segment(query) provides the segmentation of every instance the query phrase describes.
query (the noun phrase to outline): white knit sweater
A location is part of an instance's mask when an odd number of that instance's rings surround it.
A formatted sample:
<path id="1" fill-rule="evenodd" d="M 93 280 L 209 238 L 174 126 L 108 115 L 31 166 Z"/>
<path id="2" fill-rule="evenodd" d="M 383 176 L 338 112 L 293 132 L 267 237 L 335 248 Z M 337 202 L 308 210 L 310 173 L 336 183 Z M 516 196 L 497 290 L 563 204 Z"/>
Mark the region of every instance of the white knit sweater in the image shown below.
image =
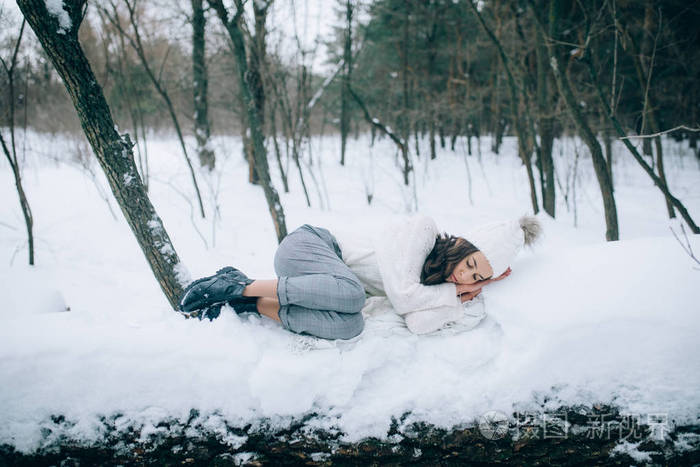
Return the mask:
<path id="1" fill-rule="evenodd" d="M 343 260 L 358 277 L 370 295 L 386 295 L 393 306 L 396 313 L 403 316 L 409 330 L 417 334 L 424 334 L 438 330 L 447 324 L 458 321 L 470 321 L 475 326 L 484 316 L 464 306 L 457 296 L 455 284 L 447 282 L 435 285 L 425 285 L 420 283 L 421 272 L 424 262 L 434 245 L 439 232 L 433 219 L 424 215 L 417 215 L 393 220 L 380 227 L 374 232 L 358 232 L 336 229 L 332 232 L 338 241 L 342 254 Z"/>

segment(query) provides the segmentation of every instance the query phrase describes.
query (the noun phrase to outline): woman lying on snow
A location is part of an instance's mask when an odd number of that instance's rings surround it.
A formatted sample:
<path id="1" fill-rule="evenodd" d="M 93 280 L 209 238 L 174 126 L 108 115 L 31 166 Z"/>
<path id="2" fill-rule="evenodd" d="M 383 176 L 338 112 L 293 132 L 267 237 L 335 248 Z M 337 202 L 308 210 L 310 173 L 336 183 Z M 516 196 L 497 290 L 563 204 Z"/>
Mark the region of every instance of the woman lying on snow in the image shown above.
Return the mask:
<path id="1" fill-rule="evenodd" d="M 258 313 L 281 323 L 283 327 L 293 332 L 328 339 L 350 339 L 360 334 L 364 327 L 362 311 L 366 295 L 386 295 L 397 313 L 404 317 L 408 330 L 418 334 L 433 332 L 462 318 L 469 301 L 478 295 L 484 286 L 507 277 L 511 271 L 509 265 L 523 244 L 530 245 L 540 236 L 541 226 L 536 217 L 524 216 L 516 220 L 489 224 L 471 232 L 465 238 L 439 233 L 433 218 L 420 215 L 389 223 L 375 238 L 362 239 L 356 234 L 333 235 L 326 229 L 306 224 L 287 235 L 279 245 L 274 258 L 274 266 L 278 279 L 254 281 L 234 267 L 225 267 L 214 275 L 194 281 L 186 288 L 180 301 L 180 310 L 191 316 L 217 318 L 222 306 L 227 303 L 238 313 Z"/>

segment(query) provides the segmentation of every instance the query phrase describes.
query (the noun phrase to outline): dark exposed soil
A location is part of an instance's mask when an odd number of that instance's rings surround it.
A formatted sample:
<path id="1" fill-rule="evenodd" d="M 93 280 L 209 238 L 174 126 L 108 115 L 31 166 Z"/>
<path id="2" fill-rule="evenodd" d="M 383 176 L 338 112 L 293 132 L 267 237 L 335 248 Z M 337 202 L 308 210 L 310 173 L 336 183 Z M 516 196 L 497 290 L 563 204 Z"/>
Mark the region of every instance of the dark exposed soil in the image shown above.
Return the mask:
<path id="1" fill-rule="evenodd" d="M 101 444 L 83 445 L 75 441 L 62 440 L 30 455 L 21 454 L 8 445 L 0 445 L 0 466 L 28 466 L 195 465 L 227 466 L 232 465 L 423 465 L 664 465 L 700 465 L 700 447 L 698 443 L 700 426 L 676 426 L 662 437 L 653 436 L 656 426 L 631 422 L 613 408 L 597 406 L 593 408 L 572 407 L 541 417 L 524 417 L 514 414 L 515 422 L 493 420 L 489 424 L 483 417 L 477 425 L 447 431 L 425 424 L 413 424 L 398 431 L 400 420 L 395 422 L 389 434 L 389 440 L 367 439 L 357 443 L 342 442 L 340 433 L 309 430 L 307 423 L 312 414 L 283 430 L 260 429 L 249 426 L 228 428 L 228 435 L 244 436 L 246 441 L 234 450 L 221 434 L 208 433 L 192 422 L 198 414 L 194 411 L 188 423 L 174 422 L 180 424 L 176 430 L 166 423 L 162 424 L 169 434 L 165 436 L 150 435 L 144 443 L 138 431 L 109 431 Z M 622 439 L 638 444 L 637 451 L 648 454 L 648 460 L 636 460 L 626 454 L 611 455 L 611 451 Z M 675 441 L 682 436 L 692 436 L 691 448 L 680 449 Z M 61 417 L 55 417 L 56 424 L 64 422 Z"/>

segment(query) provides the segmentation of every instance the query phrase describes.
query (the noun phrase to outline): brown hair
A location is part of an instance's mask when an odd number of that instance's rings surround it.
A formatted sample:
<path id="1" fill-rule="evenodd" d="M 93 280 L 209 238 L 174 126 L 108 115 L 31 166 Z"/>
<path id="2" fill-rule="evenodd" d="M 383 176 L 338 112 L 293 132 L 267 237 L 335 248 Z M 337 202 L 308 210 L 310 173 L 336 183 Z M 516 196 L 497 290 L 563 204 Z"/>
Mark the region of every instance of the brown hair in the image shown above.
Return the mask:
<path id="1" fill-rule="evenodd" d="M 459 262 L 469 255 L 479 250 L 471 243 L 464 238 L 442 233 L 437 236 L 435 244 L 424 263 L 421 274 L 421 283 L 428 285 L 433 285 L 445 282 Z"/>

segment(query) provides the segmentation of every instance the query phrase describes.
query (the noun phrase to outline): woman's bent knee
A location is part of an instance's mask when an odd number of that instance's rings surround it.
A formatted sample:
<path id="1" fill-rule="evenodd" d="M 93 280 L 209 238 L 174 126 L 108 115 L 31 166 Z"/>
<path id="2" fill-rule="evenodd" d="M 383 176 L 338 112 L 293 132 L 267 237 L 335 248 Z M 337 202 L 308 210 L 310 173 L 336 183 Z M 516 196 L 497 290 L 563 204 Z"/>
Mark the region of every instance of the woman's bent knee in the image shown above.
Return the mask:
<path id="1" fill-rule="evenodd" d="M 347 308 L 344 312 L 349 313 L 360 313 L 360 312 L 364 306 L 366 299 L 366 295 L 364 287 L 356 281 L 350 279 L 346 279 L 345 294 L 345 300 Z"/>
<path id="2" fill-rule="evenodd" d="M 364 319 L 362 313 L 356 313 L 352 314 L 346 315 L 342 328 L 338 329 L 337 336 L 333 337 L 336 339 L 351 339 L 361 334 L 364 329 L 365 324 Z"/>

